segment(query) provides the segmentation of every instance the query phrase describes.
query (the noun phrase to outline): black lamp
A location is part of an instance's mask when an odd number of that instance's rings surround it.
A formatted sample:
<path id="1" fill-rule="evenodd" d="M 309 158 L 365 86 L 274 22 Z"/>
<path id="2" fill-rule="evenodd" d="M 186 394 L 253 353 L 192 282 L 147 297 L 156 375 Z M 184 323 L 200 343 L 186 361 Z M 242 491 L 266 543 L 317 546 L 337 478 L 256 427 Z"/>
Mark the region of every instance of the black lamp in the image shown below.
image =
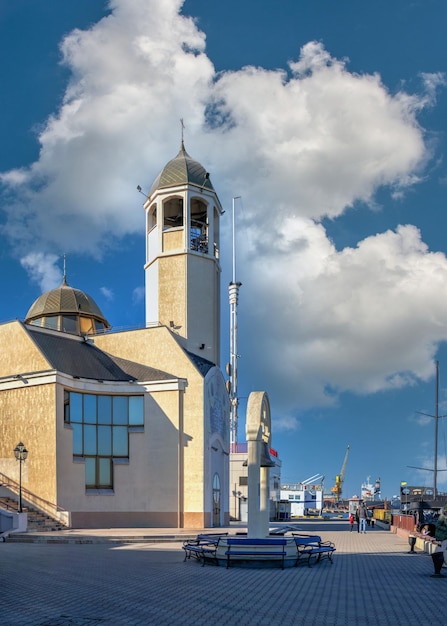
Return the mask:
<path id="1" fill-rule="evenodd" d="M 21 441 L 14 449 L 14 453 L 16 460 L 18 460 L 20 464 L 19 479 L 19 498 L 18 513 L 22 513 L 22 464 L 26 459 L 28 455 L 28 451 Z"/>

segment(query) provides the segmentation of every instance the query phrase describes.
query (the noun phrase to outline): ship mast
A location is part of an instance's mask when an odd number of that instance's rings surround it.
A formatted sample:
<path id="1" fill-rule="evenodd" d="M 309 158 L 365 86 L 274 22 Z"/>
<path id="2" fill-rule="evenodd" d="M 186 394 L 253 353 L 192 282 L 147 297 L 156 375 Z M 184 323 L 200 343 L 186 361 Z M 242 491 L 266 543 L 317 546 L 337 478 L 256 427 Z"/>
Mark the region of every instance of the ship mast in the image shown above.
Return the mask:
<path id="1" fill-rule="evenodd" d="M 435 431 L 434 454 L 434 497 L 436 500 L 437 494 L 437 483 L 438 461 L 438 437 L 439 415 L 439 361 L 436 361 L 436 388 L 435 411 Z"/>
<path id="2" fill-rule="evenodd" d="M 439 418 L 446 417 L 445 415 L 439 416 L 439 361 L 436 361 L 436 385 L 435 408 L 435 415 L 431 415 L 423 412 L 418 411 L 419 414 L 435 418 L 435 428 L 434 451 L 434 469 L 424 467 L 412 466 L 408 466 L 406 467 L 426 471 L 432 471 L 434 475 L 433 486 L 433 497 L 435 500 L 438 494 L 437 485 L 437 479 L 438 471 L 447 471 L 447 470 L 438 470 L 438 442 Z"/>

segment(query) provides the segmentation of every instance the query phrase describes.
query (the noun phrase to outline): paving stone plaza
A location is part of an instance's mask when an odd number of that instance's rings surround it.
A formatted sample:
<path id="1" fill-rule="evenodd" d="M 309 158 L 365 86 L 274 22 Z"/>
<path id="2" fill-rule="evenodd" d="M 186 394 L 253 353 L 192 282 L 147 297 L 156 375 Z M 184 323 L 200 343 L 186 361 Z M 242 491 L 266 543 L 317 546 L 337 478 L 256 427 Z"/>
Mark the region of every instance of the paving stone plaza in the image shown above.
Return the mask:
<path id="1" fill-rule="evenodd" d="M 432 578 L 433 568 L 431 556 L 423 553 L 410 554 L 407 540 L 382 529 L 369 530 L 366 534 L 350 533 L 347 521 L 326 522 L 314 520 L 300 524 L 302 531 L 321 534 L 323 540 L 335 541 L 337 549 L 332 566 L 327 559 L 309 569 L 305 563 L 293 568 L 253 569 L 235 567 L 230 569 L 208 565 L 204 567 L 192 560 L 184 563 L 181 536 L 167 542 L 166 530 L 143 529 L 99 531 L 66 531 L 48 534 L 45 542 L 22 543 L 8 542 L 0 544 L 1 603 L 0 622 L 3 626 L 67 626 L 222 625 L 261 626 L 323 625 L 327 626 L 368 625 L 416 626 L 445 623 L 447 590 L 447 578 Z"/>

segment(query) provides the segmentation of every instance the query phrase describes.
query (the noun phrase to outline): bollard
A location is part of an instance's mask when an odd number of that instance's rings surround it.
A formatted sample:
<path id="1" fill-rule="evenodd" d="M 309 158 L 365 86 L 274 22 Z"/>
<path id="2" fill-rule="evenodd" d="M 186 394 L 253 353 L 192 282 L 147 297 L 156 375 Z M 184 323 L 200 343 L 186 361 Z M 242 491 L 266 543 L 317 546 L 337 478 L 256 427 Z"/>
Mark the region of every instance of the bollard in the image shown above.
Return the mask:
<path id="1" fill-rule="evenodd" d="M 445 577 L 445 575 L 441 573 L 441 569 L 443 565 L 444 561 L 444 553 L 442 552 L 436 552 L 431 555 L 432 557 L 435 573 L 430 576 L 433 577 Z"/>
<path id="2" fill-rule="evenodd" d="M 408 540 L 410 547 L 409 555 L 410 554 L 416 554 L 414 550 L 415 545 L 416 541 L 416 537 L 411 535 L 409 535 Z"/>

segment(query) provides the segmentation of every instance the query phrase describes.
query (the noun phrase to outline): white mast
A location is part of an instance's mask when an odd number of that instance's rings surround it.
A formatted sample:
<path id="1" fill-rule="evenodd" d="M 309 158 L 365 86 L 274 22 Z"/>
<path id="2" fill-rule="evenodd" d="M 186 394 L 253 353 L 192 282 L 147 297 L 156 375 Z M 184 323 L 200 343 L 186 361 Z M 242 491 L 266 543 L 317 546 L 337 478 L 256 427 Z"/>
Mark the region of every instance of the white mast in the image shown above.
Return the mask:
<path id="1" fill-rule="evenodd" d="M 236 257 L 235 234 L 235 201 L 241 197 L 237 196 L 232 198 L 232 281 L 229 285 L 230 323 L 230 360 L 228 373 L 230 378 L 229 394 L 230 396 L 230 444 L 234 444 L 232 451 L 237 452 L 236 448 L 238 437 L 238 406 L 239 402 L 237 392 L 237 386 L 238 382 L 237 375 L 237 361 L 238 357 L 237 348 L 237 309 L 239 290 L 241 283 L 236 281 Z"/>

